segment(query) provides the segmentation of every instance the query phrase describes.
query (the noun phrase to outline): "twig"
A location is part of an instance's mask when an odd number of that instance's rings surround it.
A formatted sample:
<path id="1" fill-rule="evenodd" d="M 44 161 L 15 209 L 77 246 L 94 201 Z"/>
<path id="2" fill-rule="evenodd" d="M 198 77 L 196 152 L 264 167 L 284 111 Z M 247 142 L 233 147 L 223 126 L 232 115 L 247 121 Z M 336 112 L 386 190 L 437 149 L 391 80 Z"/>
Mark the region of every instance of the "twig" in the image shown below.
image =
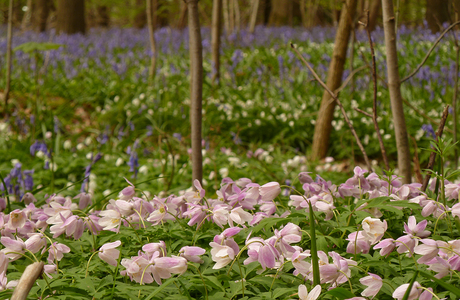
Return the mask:
<path id="1" fill-rule="evenodd" d="M 369 68 L 369 66 L 368 65 L 364 65 L 360 67 L 353 70 L 347 77 L 343 82 L 341 86 L 335 90 L 335 93 L 336 95 L 340 93 L 348 84 L 354 76 L 355 75 L 359 72 L 365 69 Z"/>
<path id="2" fill-rule="evenodd" d="M 354 75 L 363 70 L 370 67 L 367 65 L 365 65 L 353 70 L 353 72 L 349 74 L 347 78 L 345 79 L 340 87 L 335 90 L 335 94 L 338 95 L 348 84 L 350 82 Z M 331 98 L 333 99 L 330 99 L 327 105 L 328 106 L 334 102 L 335 102 L 335 99 Z M 312 81 L 317 81 L 316 79 L 312 79 L 309 81 L 314 82 Z"/>
<path id="3" fill-rule="evenodd" d="M 440 123 L 436 133 L 436 143 L 442 135 L 443 131 L 448 115 L 448 111 L 449 105 L 447 105 L 444 109 Z M 428 164 L 427 169 L 432 170 L 433 166 L 435 162 L 436 154 L 435 152 L 431 152 L 430 155 Z M 424 193 L 425 192 L 429 181 L 431 176 L 431 172 L 427 172 L 421 189 Z"/>
<path id="4" fill-rule="evenodd" d="M 369 169 L 369 172 L 372 172 L 372 167 L 369 160 L 366 152 L 352 124 L 351 123 L 341 102 L 337 97 L 327 86 L 319 77 L 313 69 L 291 42 L 291 47 L 297 55 L 310 71 L 321 86 L 329 93 L 332 98 L 336 101 L 340 108 L 345 120 L 347 123 L 362 153 L 368 169 Z"/>
<path id="5" fill-rule="evenodd" d="M 430 117 L 422 111 L 418 109 L 414 106 L 408 101 L 403 98 L 403 103 L 405 104 L 411 108 L 418 114 L 422 116 L 434 124 L 438 126 L 440 126 L 440 122 L 437 121 Z M 453 133 L 453 131 L 449 128 L 446 128 L 444 129 L 450 133 Z"/>
<path id="6" fill-rule="evenodd" d="M 43 262 L 36 262 L 29 265 L 25 270 L 19 281 L 19 282 L 12 295 L 11 300 L 24 300 L 28 297 L 29 292 L 37 279 L 43 272 L 44 264 Z"/>
<path id="7" fill-rule="evenodd" d="M 423 177 L 421 173 L 420 161 L 419 160 L 418 153 L 418 149 L 416 141 L 414 137 L 412 136 L 409 137 L 412 139 L 414 146 L 414 172 L 416 176 L 417 182 L 421 183 L 422 185 L 423 181 Z"/>
<path id="8" fill-rule="evenodd" d="M 406 81 L 415 75 L 425 63 L 434 49 L 439 43 L 446 33 L 448 32 L 456 26 L 460 24 L 460 21 L 457 21 L 444 30 L 442 34 L 440 35 L 431 48 L 428 52 L 425 57 L 422 61 L 412 73 L 403 79 L 402 78 L 401 83 L 405 82 Z"/>
<path id="9" fill-rule="evenodd" d="M 373 118 L 373 115 L 356 107 L 353 109 L 356 110 L 356 111 L 361 113 L 368 117 Z"/>
<path id="10" fill-rule="evenodd" d="M 377 81 L 376 62 L 374 49 L 370 31 L 367 25 L 369 22 L 369 12 L 367 9 L 366 14 L 367 21 L 365 26 L 368 38 L 372 57 L 372 66 L 373 88 L 373 113 L 372 117 L 375 130 L 376 131 L 380 147 L 386 170 L 390 170 L 388 159 L 382 137 L 381 136 L 379 127 L 377 119 Z"/>

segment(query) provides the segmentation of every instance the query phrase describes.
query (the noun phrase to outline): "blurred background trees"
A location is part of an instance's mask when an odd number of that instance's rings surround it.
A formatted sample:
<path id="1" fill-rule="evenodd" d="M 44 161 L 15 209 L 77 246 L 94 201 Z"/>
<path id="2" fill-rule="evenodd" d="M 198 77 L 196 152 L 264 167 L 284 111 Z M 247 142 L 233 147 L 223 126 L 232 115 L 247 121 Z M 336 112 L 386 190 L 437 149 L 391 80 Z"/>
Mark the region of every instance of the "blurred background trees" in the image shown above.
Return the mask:
<path id="1" fill-rule="evenodd" d="M 110 26 L 144 28 L 147 24 L 145 0 L 14 0 L 14 6 L 13 25 L 24 30 L 32 29 L 38 31 L 54 28 L 61 32 L 72 33 L 84 33 L 87 29 L 97 27 L 102 28 Z M 255 16 L 255 25 L 282 26 L 303 26 L 307 27 L 322 26 L 338 26 L 342 5 L 342 0 L 223 0 L 223 28 L 228 34 L 235 33 L 240 29 L 249 27 L 251 23 L 251 16 Z M 421 25 L 425 22 L 433 32 L 439 31 L 443 23 L 455 20 L 455 10 L 451 9 L 459 0 L 405 0 L 403 1 L 394 1 L 398 24 L 413 26 Z M 187 7 L 182 0 L 159 0 L 157 12 L 154 16 L 156 27 L 170 26 L 176 28 L 184 28 L 187 24 Z M 358 0 L 357 15 L 363 18 L 365 10 L 370 10 L 370 24 L 371 28 L 382 24 L 380 0 Z M 211 26 L 213 0 L 199 0 L 199 12 L 202 26 Z M 8 20 L 8 0 L 0 0 L 0 21 L 5 25 Z"/>

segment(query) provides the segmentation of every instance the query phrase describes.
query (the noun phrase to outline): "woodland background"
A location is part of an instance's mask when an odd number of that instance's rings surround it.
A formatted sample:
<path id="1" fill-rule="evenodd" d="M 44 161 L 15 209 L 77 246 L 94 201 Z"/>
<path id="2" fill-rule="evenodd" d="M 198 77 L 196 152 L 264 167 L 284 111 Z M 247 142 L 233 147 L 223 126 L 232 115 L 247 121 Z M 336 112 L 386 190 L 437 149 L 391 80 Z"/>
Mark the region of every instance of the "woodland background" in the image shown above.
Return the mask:
<path id="1" fill-rule="evenodd" d="M 23 0 L 14 2 L 13 17 L 14 27 L 20 27 L 24 30 L 31 29 L 39 31 L 55 28 L 60 32 L 69 33 L 85 33 L 89 28 L 98 27 L 129 27 L 142 28 L 146 26 L 146 1 L 140 0 Z M 337 26 L 343 1 L 336 0 L 223 0 L 224 27 L 228 35 L 251 24 L 251 16 L 256 13 L 255 24 L 269 26 L 303 26 L 308 28 L 318 26 Z M 394 1 L 398 22 L 410 26 L 417 26 L 426 23 L 433 32 L 440 31 L 440 24 L 455 20 L 455 7 L 459 7 L 460 0 L 399 0 Z M 156 28 L 168 26 L 180 29 L 187 27 L 187 7 L 183 0 L 152 0 L 153 22 Z M 377 24 L 381 24 L 381 0 L 358 0 L 357 15 L 359 19 L 364 19 L 364 11 L 370 10 L 370 26 L 373 30 Z M 201 26 L 211 26 L 212 12 L 212 0 L 199 0 L 199 13 Z M 3 24 L 8 23 L 8 0 L 1 0 L 0 5 L 0 19 Z"/>

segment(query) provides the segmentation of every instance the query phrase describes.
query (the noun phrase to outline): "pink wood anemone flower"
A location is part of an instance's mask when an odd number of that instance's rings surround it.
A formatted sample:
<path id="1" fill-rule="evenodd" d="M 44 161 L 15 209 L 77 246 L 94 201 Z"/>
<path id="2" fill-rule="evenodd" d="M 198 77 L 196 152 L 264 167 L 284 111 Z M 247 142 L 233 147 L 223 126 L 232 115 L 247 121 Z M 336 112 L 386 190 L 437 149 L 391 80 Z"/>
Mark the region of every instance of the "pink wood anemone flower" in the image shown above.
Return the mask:
<path id="1" fill-rule="evenodd" d="M 309 293 L 306 286 L 302 284 L 303 285 L 299 285 L 298 289 L 298 293 L 299 299 L 304 300 L 315 300 L 320 296 L 321 292 L 321 287 L 320 285 L 316 285 Z"/>
<path id="2" fill-rule="evenodd" d="M 419 284 L 416 280 L 413 285 L 409 295 L 408 300 L 413 300 L 417 299 L 422 300 L 431 300 L 433 296 L 431 287 L 427 290 L 423 291 L 423 289 L 420 284 Z M 404 295 L 409 287 L 409 284 L 404 284 L 400 286 L 392 293 L 393 298 L 394 298 L 398 300 L 402 300 L 404 296 Z"/>
<path id="3" fill-rule="evenodd" d="M 368 287 L 361 293 L 362 296 L 369 297 L 375 297 L 380 290 L 383 284 L 382 278 L 381 277 L 377 275 L 372 273 L 367 273 L 369 274 L 369 276 L 364 277 L 359 280 L 361 284 L 362 284 Z"/>
<path id="4" fill-rule="evenodd" d="M 27 219 L 27 217 L 25 213 L 22 210 L 16 209 L 10 213 L 9 216 L 9 220 L 7 226 L 11 229 L 15 230 L 23 227 Z"/>
<path id="5" fill-rule="evenodd" d="M 202 248 L 194 246 L 186 246 L 181 248 L 179 252 L 181 257 L 184 257 L 187 261 L 192 262 L 199 263 L 203 263 L 204 261 L 198 256 L 205 254 L 206 250 Z"/>
<path id="6" fill-rule="evenodd" d="M 98 254 L 99 258 L 109 264 L 113 266 L 117 266 L 117 262 L 120 254 L 120 252 L 118 249 L 114 249 L 121 245 L 121 241 L 116 241 L 111 243 L 107 243 L 100 247 Z"/>

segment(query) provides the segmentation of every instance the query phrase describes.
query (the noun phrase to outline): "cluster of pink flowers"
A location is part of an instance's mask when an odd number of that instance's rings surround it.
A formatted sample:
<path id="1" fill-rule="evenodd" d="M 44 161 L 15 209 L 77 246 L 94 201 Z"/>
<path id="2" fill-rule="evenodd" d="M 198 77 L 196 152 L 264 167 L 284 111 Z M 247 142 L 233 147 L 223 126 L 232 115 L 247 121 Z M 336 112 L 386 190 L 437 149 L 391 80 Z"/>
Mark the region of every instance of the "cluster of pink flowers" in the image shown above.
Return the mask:
<path id="1" fill-rule="evenodd" d="M 194 182 L 195 190 L 188 191 L 179 196 L 173 195 L 162 198 L 155 196 L 151 199 L 137 197 L 135 187 L 131 183 L 121 191 L 116 199 L 109 200 L 104 210 L 82 213 L 91 203 L 90 195 L 83 193 L 76 196 L 78 203 L 74 203 L 71 198 L 55 195 L 49 196 L 42 208 L 35 207 L 36 199 L 31 195 L 25 196 L 26 208 L 0 215 L 1 244 L 5 247 L 0 250 L 0 288 L 6 288 L 6 267 L 8 263 L 31 253 L 48 254 L 45 270 L 48 276 L 57 271 L 57 263 L 71 250 L 66 245 L 54 242 L 44 234 L 48 229 L 53 238 L 64 235 L 78 240 L 85 231 L 95 235 L 102 230 L 119 231 L 122 226 L 131 226 L 137 229 L 160 225 L 170 220 L 188 219 L 188 225 L 200 227 L 206 222 L 212 222 L 224 230 L 210 242 L 210 254 L 215 264 L 214 269 L 223 268 L 233 262 L 246 252 L 245 265 L 257 261 L 260 265 L 260 272 L 269 269 L 281 270 L 287 261 L 293 262 L 294 274 L 313 282 L 313 270 L 310 250 L 294 245 L 302 241 L 302 231 L 298 225 L 289 223 L 275 230 L 272 237 L 247 235 L 244 245 L 238 245 L 234 238 L 245 228 L 258 224 L 262 219 L 270 217 L 286 217 L 289 212 L 278 215 L 275 199 L 281 192 L 281 186 L 275 182 L 259 185 L 246 178 L 235 180 L 225 177 L 215 199 L 209 199 L 198 181 Z M 421 205 L 422 215 L 444 218 L 448 212 L 455 216 L 460 216 L 460 203 L 449 207 L 429 198 L 419 190 L 420 184 L 403 185 L 397 177 L 383 178 L 373 173 L 366 176 L 366 171 L 356 167 L 352 178 L 338 186 L 319 177 L 314 181 L 306 171 L 298 175 L 305 194 L 290 196 L 289 205 L 298 210 L 309 211 L 310 207 L 326 220 L 333 219 L 335 211 L 334 199 L 348 197 L 367 199 L 388 196 L 394 200 L 404 200 Z M 395 251 L 409 256 L 420 255 L 416 263 L 426 265 L 440 278 L 451 275 L 455 271 L 460 271 L 460 240 L 439 241 L 428 238 L 432 233 L 426 229 L 427 220 L 418 221 L 412 215 L 404 227 L 404 235 L 396 239 L 384 237 L 388 226 L 386 220 L 381 220 L 382 214 L 378 208 L 367 208 L 364 203 L 358 210 L 365 210 L 373 216 L 364 218 L 356 230 L 348 235 L 346 252 L 352 255 L 378 250 L 383 257 Z M 164 242 L 145 244 L 137 255 L 129 258 L 120 258 L 120 241 L 105 243 L 97 252 L 100 259 L 113 266 L 120 264 L 125 268 L 120 273 L 141 284 L 154 282 L 159 283 L 175 274 L 184 274 L 189 262 L 202 263 L 200 256 L 205 254 L 207 250 L 193 246 L 185 246 L 175 255 L 169 255 Z M 351 269 L 357 262 L 334 251 L 327 252 L 318 251 L 320 282 L 332 288 L 347 282 L 351 275 Z M 360 294 L 365 297 L 375 297 L 382 286 L 382 278 L 375 274 L 368 273 L 359 280 L 365 288 Z M 301 299 L 316 299 L 321 292 L 321 286 L 316 286 L 308 293 L 305 286 L 301 285 L 298 294 Z M 446 182 L 446 197 L 449 201 L 458 198 L 459 185 Z M 424 299 L 430 299 L 430 291 L 417 284 L 412 294 Z M 393 294 L 394 298 L 401 299 L 407 286 L 402 284 Z"/>
<path id="2" fill-rule="evenodd" d="M 204 254 L 205 250 L 199 247 L 184 246 L 179 252 L 179 256 L 167 256 L 166 244 L 162 241 L 158 243 L 151 243 L 144 245 L 138 255 L 127 259 L 126 258 L 122 259 L 121 263 L 126 269 L 120 272 L 123 276 L 129 276 L 131 280 L 142 284 L 147 283 L 151 283 L 155 280 L 160 286 L 162 283 L 161 279 L 166 279 L 171 277 L 171 274 L 183 274 L 187 269 L 187 263 L 188 261 L 200 263 L 203 261 L 198 257 Z"/>

